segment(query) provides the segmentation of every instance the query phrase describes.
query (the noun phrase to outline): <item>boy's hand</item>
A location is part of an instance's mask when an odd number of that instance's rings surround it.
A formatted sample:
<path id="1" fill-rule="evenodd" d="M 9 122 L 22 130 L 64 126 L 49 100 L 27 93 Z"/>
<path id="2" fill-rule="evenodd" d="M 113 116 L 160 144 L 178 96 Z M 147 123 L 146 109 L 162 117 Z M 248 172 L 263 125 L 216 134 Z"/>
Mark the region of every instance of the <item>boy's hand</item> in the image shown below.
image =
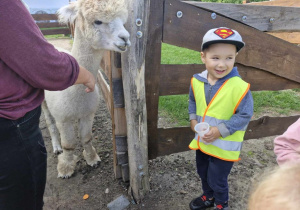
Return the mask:
<path id="1" fill-rule="evenodd" d="M 210 127 L 210 131 L 202 137 L 202 140 L 207 143 L 211 143 L 220 137 L 221 137 L 221 135 L 217 127 Z"/>
<path id="2" fill-rule="evenodd" d="M 196 131 L 194 129 L 195 125 L 197 124 L 197 120 L 191 120 L 190 123 L 191 128 L 195 133 Z"/>

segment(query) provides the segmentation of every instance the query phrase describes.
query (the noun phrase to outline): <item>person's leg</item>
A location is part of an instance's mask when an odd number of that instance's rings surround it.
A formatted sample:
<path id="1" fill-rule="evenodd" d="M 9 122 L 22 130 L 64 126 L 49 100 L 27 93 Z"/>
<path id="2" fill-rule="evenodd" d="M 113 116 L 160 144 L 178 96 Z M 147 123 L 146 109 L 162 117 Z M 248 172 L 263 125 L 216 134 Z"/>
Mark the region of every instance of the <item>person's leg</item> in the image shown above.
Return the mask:
<path id="1" fill-rule="evenodd" d="M 43 197 L 46 180 L 46 167 L 47 155 L 42 136 L 39 127 L 39 119 L 41 111 L 40 107 L 28 113 L 23 117 L 14 121 L 10 120 L 0 119 L 0 209 L 7 210 L 40 210 L 43 206 Z"/>
<path id="2" fill-rule="evenodd" d="M 214 193 L 212 188 L 209 185 L 207 179 L 210 160 L 211 156 L 207 155 L 199 150 L 196 150 L 196 156 L 197 172 L 201 179 L 203 194 L 207 196 L 208 198 L 212 198 Z"/>
<path id="3" fill-rule="evenodd" d="M 209 166 L 210 156 L 203 153 L 199 150 L 196 150 L 196 159 L 197 171 L 201 179 L 202 185 L 203 193 L 200 197 L 195 198 L 190 202 L 189 206 L 191 210 L 197 210 L 206 209 L 212 207 L 214 204 L 213 191 L 211 187 L 209 185 L 207 181 L 207 174 Z"/>
<path id="4" fill-rule="evenodd" d="M 209 186 L 213 189 L 214 193 L 215 203 L 218 204 L 226 204 L 229 198 L 228 193 L 229 192 L 228 187 L 228 176 L 232 168 L 234 162 L 229 161 L 225 161 L 217 158 L 211 157 L 209 165 L 208 174 L 208 180 Z"/>

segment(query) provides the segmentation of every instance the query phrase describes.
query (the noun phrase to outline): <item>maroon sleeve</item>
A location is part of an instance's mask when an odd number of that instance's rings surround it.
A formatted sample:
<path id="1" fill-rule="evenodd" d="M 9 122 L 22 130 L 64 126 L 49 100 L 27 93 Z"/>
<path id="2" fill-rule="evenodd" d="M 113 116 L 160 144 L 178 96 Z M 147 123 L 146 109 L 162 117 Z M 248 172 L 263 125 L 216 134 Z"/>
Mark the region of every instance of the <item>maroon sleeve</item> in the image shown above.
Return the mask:
<path id="1" fill-rule="evenodd" d="M 65 53 L 57 51 L 43 36 L 40 30 L 26 8 L 20 0 L 0 0 L 0 59 L 28 83 L 34 87 L 37 88 L 49 90 L 62 90 L 74 84 L 77 79 L 79 72 L 79 66 L 75 58 Z"/>

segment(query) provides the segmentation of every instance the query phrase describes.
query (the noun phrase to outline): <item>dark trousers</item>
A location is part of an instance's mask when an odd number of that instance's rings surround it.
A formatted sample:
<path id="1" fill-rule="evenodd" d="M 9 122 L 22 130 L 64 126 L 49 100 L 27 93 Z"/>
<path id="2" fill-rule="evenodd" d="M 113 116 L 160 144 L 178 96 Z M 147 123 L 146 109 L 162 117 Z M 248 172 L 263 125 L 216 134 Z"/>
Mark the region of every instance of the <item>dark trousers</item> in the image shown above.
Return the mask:
<path id="1" fill-rule="evenodd" d="M 41 112 L 41 107 L 38 107 L 17 120 L 11 120 L 0 118 L 0 210 L 41 210 L 43 207 L 43 197 L 46 181 L 47 155 L 46 150 L 39 126 L 39 119 Z"/>
<path id="2" fill-rule="evenodd" d="M 228 176 L 230 172 L 234 162 L 226 161 L 222 160 L 211 156 L 204 153 L 199 150 L 196 150 L 196 157 L 197 171 L 201 179 L 203 192 L 208 198 L 215 197 L 215 204 L 222 204 L 228 201 L 229 198 L 228 193 Z"/>

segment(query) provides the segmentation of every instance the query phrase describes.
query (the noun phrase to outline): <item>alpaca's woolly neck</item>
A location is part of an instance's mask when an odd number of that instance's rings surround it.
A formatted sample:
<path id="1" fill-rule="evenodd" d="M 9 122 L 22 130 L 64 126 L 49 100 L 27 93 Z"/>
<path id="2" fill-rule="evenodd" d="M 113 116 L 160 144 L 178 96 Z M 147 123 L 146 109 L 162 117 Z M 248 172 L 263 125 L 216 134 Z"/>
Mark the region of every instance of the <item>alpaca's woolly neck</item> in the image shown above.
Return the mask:
<path id="1" fill-rule="evenodd" d="M 76 59 L 80 65 L 84 67 L 92 73 L 95 77 L 96 78 L 98 70 L 100 66 L 100 62 L 102 59 L 105 50 L 96 50 L 92 48 L 92 47 L 84 37 L 81 32 L 81 31 L 75 28 L 75 32 L 73 45 L 71 53 Z"/>

